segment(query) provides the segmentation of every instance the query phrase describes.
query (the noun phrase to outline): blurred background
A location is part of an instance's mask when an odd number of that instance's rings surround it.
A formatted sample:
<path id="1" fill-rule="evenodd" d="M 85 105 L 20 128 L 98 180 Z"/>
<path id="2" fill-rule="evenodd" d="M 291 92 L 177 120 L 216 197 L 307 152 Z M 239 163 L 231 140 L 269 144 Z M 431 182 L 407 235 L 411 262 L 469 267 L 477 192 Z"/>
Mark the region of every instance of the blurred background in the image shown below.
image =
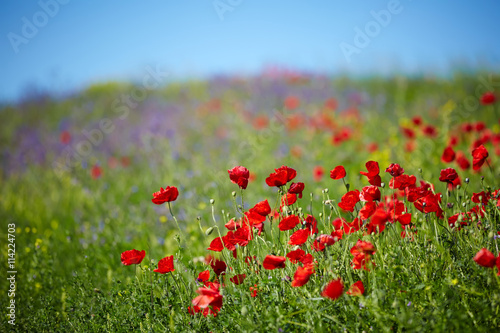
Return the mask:
<path id="1" fill-rule="evenodd" d="M 494 0 L 473 2 L 447 0 L 438 2 L 429 0 L 371 1 L 274 1 L 254 0 L 150 1 L 146 3 L 135 1 L 85 1 L 55 0 L 23 1 L 7 0 L 2 2 L 0 30 L 4 37 L 0 45 L 0 62 L 3 70 L 0 79 L 0 102 L 9 103 L 33 93 L 48 93 L 57 96 L 79 91 L 96 82 L 142 80 L 146 66 L 158 67 L 169 73 L 168 81 L 183 79 L 204 78 L 222 74 L 239 75 L 257 74 L 267 70 L 280 68 L 336 75 L 343 74 L 354 76 L 403 74 L 408 75 L 448 75 L 455 70 L 498 69 L 500 62 L 500 45 L 497 40 L 500 29 L 500 3 Z"/>

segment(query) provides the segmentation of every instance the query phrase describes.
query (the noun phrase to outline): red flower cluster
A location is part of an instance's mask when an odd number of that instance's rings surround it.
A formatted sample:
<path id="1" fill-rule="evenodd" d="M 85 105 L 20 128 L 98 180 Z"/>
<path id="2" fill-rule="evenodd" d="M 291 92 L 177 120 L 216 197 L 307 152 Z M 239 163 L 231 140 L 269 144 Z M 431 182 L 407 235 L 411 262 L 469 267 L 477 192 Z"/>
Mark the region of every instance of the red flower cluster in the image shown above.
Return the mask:
<path id="1" fill-rule="evenodd" d="M 356 244 L 351 248 L 350 252 L 354 257 L 352 263 L 352 267 L 355 269 L 360 269 L 369 270 L 368 264 L 370 263 L 375 264 L 371 261 L 371 257 L 376 251 L 375 247 L 369 242 L 358 240 Z"/>
<path id="2" fill-rule="evenodd" d="M 194 314 L 201 312 L 205 317 L 209 314 L 211 314 L 215 317 L 220 310 L 222 306 L 223 297 L 220 293 L 219 288 L 220 285 L 217 283 L 210 283 L 208 288 L 206 287 L 201 287 L 196 291 L 199 295 L 192 300 L 193 308 L 189 307 L 188 309 L 189 313 Z"/>

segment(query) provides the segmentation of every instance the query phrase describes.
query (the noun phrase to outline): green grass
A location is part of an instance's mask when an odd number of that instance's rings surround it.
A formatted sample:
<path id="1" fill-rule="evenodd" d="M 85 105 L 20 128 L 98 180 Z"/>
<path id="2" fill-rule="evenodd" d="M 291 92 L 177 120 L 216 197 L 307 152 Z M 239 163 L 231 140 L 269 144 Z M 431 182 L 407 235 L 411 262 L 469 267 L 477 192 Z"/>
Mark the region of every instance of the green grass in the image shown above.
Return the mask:
<path id="1" fill-rule="evenodd" d="M 500 213 L 496 197 L 484 206 L 485 216 L 458 230 L 447 225 L 447 217 L 472 209 L 471 194 L 499 189 L 498 143 L 493 139 L 484 142 L 491 160 L 478 172 L 460 169 L 455 162 L 443 163 L 440 157 L 451 136 L 459 137 L 458 149 L 471 161 L 471 145 L 482 133 L 464 133 L 461 124 L 482 121 L 493 136 L 500 134 L 499 105 L 467 105 L 481 83 L 476 76 L 458 75 L 448 80 L 389 78 L 376 78 L 360 80 L 311 78 L 309 82 L 293 84 L 280 80 L 256 78 L 226 84 L 215 81 L 177 83 L 151 93 L 122 120 L 113 109 L 113 100 L 132 89 L 131 85 L 114 84 L 95 86 L 63 100 L 28 101 L 0 109 L 2 163 L 4 170 L 0 179 L 0 217 L 4 224 L 3 237 L 7 241 L 7 223 L 16 224 L 16 326 L 9 325 L 6 307 L 9 301 L 7 279 L 1 278 L 2 329 L 23 332 L 160 332 L 164 331 L 221 332 L 312 332 L 469 331 L 490 332 L 499 328 L 500 282 L 496 269 L 481 267 L 472 258 L 483 247 L 498 255 L 497 238 Z M 305 286 L 294 288 L 290 283 L 298 266 L 287 261 L 284 269 L 268 270 L 243 263 L 246 256 L 256 256 L 261 263 L 268 254 L 283 256 L 293 248 L 286 243 L 292 231 L 279 232 L 276 221 L 266 220 L 264 232 L 238 251 L 236 260 L 227 249 L 214 255 L 225 260 L 229 267 L 222 287 L 223 305 L 217 316 L 190 315 L 187 310 L 202 284 L 195 280 L 200 272 L 210 268 L 202 259 L 213 252 L 206 249 L 214 238 L 227 233 L 224 224 L 266 198 L 274 209 L 279 197 L 278 189 L 266 186 L 265 178 L 283 164 L 297 169 L 296 181 L 305 182 L 304 196 L 289 208 L 291 213 L 315 216 L 320 235 L 333 232 L 332 220 L 340 216 L 351 222 L 355 216 L 337 207 L 346 189 L 342 181 L 329 179 L 329 171 L 339 164 L 345 166 L 350 191 L 370 185 L 360 173 L 369 159 L 379 162 L 383 186 L 382 198 L 393 195 L 385 168 L 391 163 L 400 163 L 406 173 L 433 184 L 436 193 L 443 193 L 441 205 L 446 219 L 437 219 L 434 213 L 424 214 L 405 201 L 417 233 L 401 239 L 402 225 L 389 223 L 381 234 L 352 233 L 321 252 L 311 251 L 313 236 L 302 248 L 316 258 L 315 272 Z M 81 131 L 95 129 L 103 118 L 111 119 L 117 127 L 95 146 L 83 165 L 68 168 L 67 172 L 54 172 L 53 162 L 64 160 L 63 146 L 58 143 L 61 131 L 66 129 L 72 134 L 71 148 L 81 141 Z M 373 257 L 374 267 L 369 271 L 352 269 L 350 248 L 360 239 L 372 242 L 377 250 Z M 327 282 L 341 277 L 347 290 L 355 281 L 362 280 L 366 290 L 363 296 L 344 295 L 335 301 L 320 296 Z M 167 185 L 178 187 L 180 195 L 171 207 L 179 223 L 180 232 L 167 206 L 152 204 L 152 193 Z M 255 177 L 243 192 L 229 180 L 227 170 L 237 165 L 246 166 Z M 455 167 L 463 183 L 460 188 L 447 192 L 447 185 L 438 180 L 441 169 Z M 130 249 L 147 250 L 141 265 L 123 266 L 119 254 Z M 415 114 L 439 130 L 435 138 L 426 137 L 410 121 Z M 175 271 L 164 275 L 152 272 L 160 258 L 173 254 Z M 45 149 L 43 161 L 35 159 L 36 148 L 22 141 L 33 134 Z M 336 127 L 314 126 L 303 119 L 314 119 L 324 113 L 334 121 Z M 283 97 L 289 95 L 299 95 L 302 104 L 294 111 L 283 107 Z M 414 151 L 407 151 L 408 139 L 401 134 L 401 126 L 415 128 Z M 325 96 L 337 98 L 341 106 L 335 111 L 322 109 Z M 336 146 L 331 140 L 344 128 L 349 128 L 352 137 Z M 131 165 L 111 167 L 109 157 L 130 156 Z M 267 115 L 269 124 L 258 130 L 252 124 L 258 115 Z M 89 169 L 97 163 L 103 168 L 102 177 L 93 180 Z M 247 274 L 245 281 L 237 286 L 228 279 L 237 274 Z M 325 174 L 317 181 L 312 173 L 315 166 L 323 166 Z M 5 240 L 0 257 L 6 268 L 8 259 Z M 356 107 L 360 117 L 350 117 L 347 108 Z M 290 125 L 294 117 L 303 117 L 296 127 Z M 352 91 L 362 100 L 353 106 Z M 211 107 L 213 98 L 220 100 L 220 108 Z M 377 143 L 378 149 L 370 153 L 368 144 Z M 258 290 L 256 297 L 251 297 L 250 286 Z M 286 93 L 272 89 L 278 84 Z"/>

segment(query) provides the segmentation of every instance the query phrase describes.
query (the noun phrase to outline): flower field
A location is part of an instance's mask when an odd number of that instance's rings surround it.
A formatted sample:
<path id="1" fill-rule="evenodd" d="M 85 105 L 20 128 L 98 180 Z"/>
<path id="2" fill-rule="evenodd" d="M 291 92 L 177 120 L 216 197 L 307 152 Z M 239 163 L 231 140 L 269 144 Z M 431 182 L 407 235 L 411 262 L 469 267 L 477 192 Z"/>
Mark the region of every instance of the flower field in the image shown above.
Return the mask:
<path id="1" fill-rule="evenodd" d="M 2 292 L 3 331 L 34 332 L 370 332 L 491 332 L 499 329 L 500 291 L 500 115 L 499 76 L 490 73 L 456 74 L 446 79 L 430 78 L 379 77 L 356 79 L 286 71 L 269 71 L 253 77 L 217 77 L 203 81 L 174 82 L 155 90 L 128 83 L 98 84 L 66 97 L 35 96 L 0 109 L 0 216 L 3 222 L 1 262 L 16 269 L 15 297 Z M 15 325 L 9 325 L 8 305 L 15 299 Z M 1 278 L 1 290 L 10 290 L 8 279 Z"/>

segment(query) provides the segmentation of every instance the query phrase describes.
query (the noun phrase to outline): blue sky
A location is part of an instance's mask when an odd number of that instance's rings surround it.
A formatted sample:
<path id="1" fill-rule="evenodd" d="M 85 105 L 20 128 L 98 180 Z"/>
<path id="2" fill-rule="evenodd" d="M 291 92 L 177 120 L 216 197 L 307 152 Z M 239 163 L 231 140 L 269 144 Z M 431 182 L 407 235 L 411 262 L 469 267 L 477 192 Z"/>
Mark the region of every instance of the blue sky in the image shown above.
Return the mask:
<path id="1" fill-rule="evenodd" d="M 171 73 L 171 78 L 204 77 L 219 73 L 245 74 L 259 72 L 264 66 L 275 65 L 302 70 L 336 73 L 366 74 L 415 73 L 446 73 L 458 64 L 473 66 L 487 65 L 495 69 L 500 69 L 500 1 L 434 1 L 428 0 L 346 1 L 324 0 L 299 1 L 281 0 L 197 0 L 105 1 L 51 0 L 31 1 L 3 0 L 0 15 L 0 63 L 2 67 L 0 78 L 0 101 L 16 100 L 28 86 L 37 86 L 53 92 L 72 91 L 100 81 L 137 79 L 144 76 L 146 66 L 158 67 Z M 367 27 L 371 29 L 368 42 L 355 44 L 356 28 L 366 34 Z M 382 25 L 375 20 L 372 11 L 389 13 Z M 357 51 L 346 57 L 340 45 L 356 47 Z M 38 31 L 28 31 L 31 23 Z M 398 8 L 392 14 L 389 8 Z"/>

